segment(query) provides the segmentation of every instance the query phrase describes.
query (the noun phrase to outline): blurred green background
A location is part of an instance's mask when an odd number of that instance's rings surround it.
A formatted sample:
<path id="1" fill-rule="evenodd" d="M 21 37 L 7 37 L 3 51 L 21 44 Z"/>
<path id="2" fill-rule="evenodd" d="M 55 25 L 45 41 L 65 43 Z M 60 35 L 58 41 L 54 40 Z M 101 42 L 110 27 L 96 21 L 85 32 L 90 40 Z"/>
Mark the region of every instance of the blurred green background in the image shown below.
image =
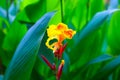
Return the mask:
<path id="1" fill-rule="evenodd" d="M 61 75 L 61 80 L 120 80 L 119 76 L 120 74 L 120 18 L 120 13 L 119 9 L 120 5 L 120 0 L 1 0 L 0 3 L 0 80 L 51 80 L 55 80 L 55 78 L 54 74 L 50 69 L 42 60 L 40 56 L 41 54 L 45 56 L 51 63 L 54 61 L 53 56 L 54 58 L 52 51 L 48 49 L 45 45 L 46 39 L 47 41 L 47 37 L 46 32 L 44 35 L 41 39 L 41 43 L 42 44 L 36 43 L 39 44 L 39 51 L 35 52 L 37 56 L 29 58 L 30 55 L 26 55 L 28 50 L 28 54 L 30 53 L 32 49 L 28 47 L 23 50 L 24 54 L 23 55 L 21 50 L 21 54 L 13 55 L 18 52 L 16 50 L 19 43 L 21 42 L 22 39 L 25 34 L 30 35 L 25 33 L 31 28 L 36 26 L 38 25 L 34 25 L 44 14 L 52 11 L 56 11 L 54 15 L 49 22 L 48 17 L 51 15 L 46 15 L 49 16 L 45 18 L 45 24 L 44 21 L 39 23 L 42 25 L 48 25 L 47 27 L 52 24 L 56 24 L 56 25 L 61 22 L 65 23 L 66 24 L 71 28 L 77 32 L 75 36 L 74 36 L 72 40 L 65 40 L 68 44 L 66 49 L 64 53 L 63 52 L 63 57 L 65 60 L 65 64 L 63 70 L 62 77 Z M 20 57 L 18 55 L 23 56 L 23 58 L 21 58 L 15 62 L 15 57 L 12 56 L 16 56 Z M 15 65 L 10 68 L 10 64 Z M 42 29 L 41 27 L 41 31 L 40 33 L 42 36 Z M 25 44 L 24 46 L 20 49 L 24 49 Z M 12 72 L 8 73 L 11 69 Z M 32 34 L 36 35 L 38 34 L 34 33 Z M 32 39 L 35 36 L 31 36 Z M 26 63 L 23 63 L 25 59 Z M 45 29 L 43 31 L 44 32 L 47 30 Z M 29 42 L 31 40 L 28 40 L 28 44 Z M 47 23 L 46 19 L 48 19 Z M 24 57 L 25 56 L 29 56 L 28 57 Z M 20 66 L 23 65 L 22 67 Z M 18 77 L 19 74 L 19 79 Z"/>

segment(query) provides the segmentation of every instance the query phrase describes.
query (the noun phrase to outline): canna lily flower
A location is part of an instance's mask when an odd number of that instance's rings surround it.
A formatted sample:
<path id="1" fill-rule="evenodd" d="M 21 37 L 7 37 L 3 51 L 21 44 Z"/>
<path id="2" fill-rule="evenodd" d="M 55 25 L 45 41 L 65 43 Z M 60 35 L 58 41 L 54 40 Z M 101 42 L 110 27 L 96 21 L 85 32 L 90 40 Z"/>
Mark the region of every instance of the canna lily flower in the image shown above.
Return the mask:
<path id="1" fill-rule="evenodd" d="M 62 45 L 63 40 L 68 39 L 72 39 L 72 38 L 76 33 L 76 31 L 74 31 L 71 29 L 69 29 L 67 25 L 62 23 L 57 24 L 59 25 L 53 25 L 49 26 L 49 29 L 48 27 L 47 32 L 48 38 L 46 42 L 46 46 L 50 49 L 54 51 L 52 52 L 55 52 L 61 48 L 62 46 L 63 48 L 63 43 Z M 54 40 L 54 39 L 58 41 L 52 43 L 51 45 L 50 42 L 50 41 Z"/>
<path id="2" fill-rule="evenodd" d="M 72 38 L 76 33 L 76 31 L 74 31 L 71 29 L 69 29 L 67 25 L 62 23 L 57 24 L 59 25 L 53 25 L 49 26 L 49 29 L 48 27 L 47 32 L 48 38 L 46 42 L 46 46 L 50 49 L 53 50 L 54 56 L 58 58 L 58 59 L 62 61 L 61 62 L 58 67 L 57 65 L 56 67 L 56 64 L 52 64 L 46 59 L 47 58 L 42 55 L 41 56 L 42 58 L 45 62 L 51 69 L 52 70 L 54 71 L 56 75 L 56 79 L 59 80 L 60 80 L 60 79 L 62 72 L 64 64 L 65 63 L 64 60 L 61 60 L 62 54 L 64 51 L 67 45 L 68 44 L 62 44 L 62 42 L 66 39 L 72 39 Z M 53 41 L 56 40 L 58 41 Z"/>

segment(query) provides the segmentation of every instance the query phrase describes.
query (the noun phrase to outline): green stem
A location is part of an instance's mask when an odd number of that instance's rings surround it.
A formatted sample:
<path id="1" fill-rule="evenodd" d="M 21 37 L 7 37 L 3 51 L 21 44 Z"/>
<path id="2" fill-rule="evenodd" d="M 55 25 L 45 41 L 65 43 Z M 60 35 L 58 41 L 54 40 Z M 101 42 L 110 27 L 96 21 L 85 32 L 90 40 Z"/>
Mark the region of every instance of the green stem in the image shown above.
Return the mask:
<path id="1" fill-rule="evenodd" d="M 63 0 L 60 0 L 60 4 L 61 10 L 61 22 L 64 22 L 63 15 Z"/>

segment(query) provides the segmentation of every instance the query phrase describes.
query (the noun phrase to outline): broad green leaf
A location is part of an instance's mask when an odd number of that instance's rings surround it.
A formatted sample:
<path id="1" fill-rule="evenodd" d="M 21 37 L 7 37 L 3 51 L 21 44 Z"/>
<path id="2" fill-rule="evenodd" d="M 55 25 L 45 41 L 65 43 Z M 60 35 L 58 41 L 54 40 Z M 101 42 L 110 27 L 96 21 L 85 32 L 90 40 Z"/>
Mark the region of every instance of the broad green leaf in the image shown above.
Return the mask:
<path id="1" fill-rule="evenodd" d="M 63 54 L 63 58 L 65 61 L 64 68 L 63 66 L 63 71 L 67 76 L 68 71 L 69 73 L 70 62 L 69 55 L 68 54 L 64 52 Z"/>
<path id="2" fill-rule="evenodd" d="M 118 0 L 118 1 L 120 5 L 120 0 Z"/>
<path id="3" fill-rule="evenodd" d="M 97 72 L 99 73 L 97 73 L 93 76 L 91 80 L 94 80 L 92 79 L 97 80 L 103 80 L 107 78 L 120 64 L 120 56 L 117 57 L 109 63 L 103 67 L 100 71 Z"/>
<path id="4" fill-rule="evenodd" d="M 9 8 L 8 11 L 9 15 L 9 19 L 10 23 L 12 23 L 16 17 L 17 13 L 18 13 L 19 7 L 16 5 L 18 4 L 12 3 Z"/>
<path id="5" fill-rule="evenodd" d="M 6 11 L 6 10 L 1 7 L 0 8 L 0 17 L 5 18 L 6 18 L 6 14 L 7 16 Z"/>
<path id="6" fill-rule="evenodd" d="M 45 44 L 47 40 L 48 36 L 47 37 L 47 32 L 46 32 L 42 40 L 39 51 L 38 55 L 40 59 L 42 59 L 41 56 L 42 55 L 44 55 L 52 64 L 54 61 L 54 55 L 52 50 L 48 48 Z"/>
<path id="7" fill-rule="evenodd" d="M 87 17 L 90 21 L 96 13 L 104 10 L 104 5 L 102 0 L 87 0 L 90 2 L 87 3 L 88 17 Z"/>
<path id="8" fill-rule="evenodd" d="M 32 23 L 32 26 L 35 22 L 34 23 L 32 22 L 31 21 L 28 17 L 25 10 L 24 10 L 20 12 L 16 15 L 16 19 L 21 23 L 26 23 L 24 22 L 31 23 Z M 24 17 L 24 18 L 23 19 L 23 17 Z"/>
<path id="9" fill-rule="evenodd" d="M 65 14 L 64 17 L 64 22 L 67 24 L 75 26 L 73 27 L 76 28 L 78 30 L 80 30 L 86 23 L 86 12 L 87 12 L 86 8 L 87 0 L 82 1 L 78 0 L 72 1 L 74 0 L 66 0 L 64 7 L 65 5 L 64 9 L 65 7 L 64 14 Z"/>
<path id="10" fill-rule="evenodd" d="M 111 74 L 110 76 L 109 74 L 108 80 L 113 80 L 113 74 Z"/>
<path id="11" fill-rule="evenodd" d="M 0 49 L 1 47 L 4 39 L 5 33 L 4 35 L 3 29 L 0 28 Z"/>
<path id="12" fill-rule="evenodd" d="M 118 0 L 110 0 L 110 3 L 108 9 L 117 9 L 118 7 L 118 3 L 119 5 Z"/>
<path id="13" fill-rule="evenodd" d="M 11 23 L 13 22 L 19 9 L 19 8 L 16 4 L 12 3 L 9 8 L 8 11 L 8 17 L 7 15 L 7 11 L 1 7 L 0 8 L 0 17 L 1 17 L 7 20 Z"/>
<path id="14" fill-rule="evenodd" d="M 29 80 L 30 78 L 30 74 L 31 76 L 32 69 L 34 65 L 37 55 L 40 45 L 42 39 L 46 29 L 48 23 L 51 18 L 54 14 L 56 12 L 51 12 L 49 13 L 48 13 L 45 15 L 35 23 L 36 24 L 32 26 L 28 31 L 21 41 L 17 48 L 13 57 L 8 67 L 4 77 L 4 80 Z"/>
<path id="15" fill-rule="evenodd" d="M 55 1 L 51 0 L 46 0 L 46 5 L 47 9 L 46 7 L 47 11 L 48 11 L 60 9 L 60 1 L 58 0 L 53 0 Z M 52 5 L 51 6 L 51 4 L 52 4 Z"/>
<path id="16" fill-rule="evenodd" d="M 0 60 L 1 60 L 3 65 L 6 66 L 7 66 L 7 65 L 9 61 L 6 54 L 4 52 L 2 46 L 4 39 L 5 35 L 2 28 L 1 30 L 0 28 Z"/>
<path id="17" fill-rule="evenodd" d="M 2 45 L 3 46 L 4 39 L 6 35 L 7 31 L 7 30 L 10 25 L 6 19 L 0 18 L 0 58 L 2 61 L 2 63 L 4 66 L 8 66 L 7 65 L 9 61 L 7 57 L 7 54 L 5 53 L 4 52 Z"/>
<path id="18" fill-rule="evenodd" d="M 31 4 L 33 4 L 39 1 L 40 0 L 23 0 L 25 1 L 21 0 L 16 1 L 20 4 L 20 9 L 22 10 L 27 6 Z"/>
<path id="19" fill-rule="evenodd" d="M 49 24 L 57 24 L 61 22 L 61 9 L 60 0 L 46 0 L 46 10 L 47 12 L 50 11 L 56 10 L 57 12 L 50 22 Z M 51 4 L 52 4 L 52 5 L 51 6 Z M 45 6 L 45 5 L 44 4 L 44 6 Z"/>
<path id="20" fill-rule="evenodd" d="M 100 12 L 97 13 L 93 18 L 81 32 L 79 36 L 80 36 L 78 40 L 78 41 L 82 41 L 80 40 L 84 38 L 94 31 L 98 29 L 99 29 L 100 25 L 106 20 L 109 15 L 116 11 L 118 11 L 118 9 L 114 9 L 112 10 L 108 10 Z"/>
<path id="21" fill-rule="evenodd" d="M 26 21 L 21 19 L 21 21 L 24 21 L 28 23 L 28 22 L 33 23 L 39 19 L 44 13 L 57 10 L 58 11 L 52 19 L 49 24 L 59 24 L 57 23 L 61 22 L 61 17 L 60 4 L 58 0 L 50 1 L 51 0 L 46 0 L 42 1 L 44 0 L 40 0 L 32 4 L 27 5 L 24 10 L 25 10 L 25 14 L 28 18 L 30 21 Z M 37 11 L 36 9 L 37 7 Z M 34 13 L 33 11 L 34 9 Z M 40 4 L 42 5 L 39 5 Z"/>
<path id="22" fill-rule="evenodd" d="M 0 2 L 0 6 L 5 9 L 6 9 L 6 0 L 1 0 Z"/>
<path id="23" fill-rule="evenodd" d="M 3 75 L 0 75 L 0 80 L 3 80 Z"/>
<path id="24" fill-rule="evenodd" d="M 38 75 L 37 76 L 39 76 L 41 79 L 39 80 L 44 79 L 45 80 L 47 79 L 47 77 L 53 76 L 53 74 L 51 73 L 51 69 L 47 65 L 45 65 L 46 63 L 44 61 L 41 61 L 39 57 L 37 57 L 33 70 L 34 69 L 33 71 L 36 72 Z M 35 74 L 32 72 L 32 74 Z M 50 75 L 49 73 L 51 73 Z M 46 75 L 44 75 L 45 73 Z M 42 42 L 41 42 L 42 43 Z M 45 64 L 44 64 L 45 63 Z M 31 76 L 32 77 L 32 76 Z M 33 80 L 34 80 L 34 79 Z"/>
<path id="25" fill-rule="evenodd" d="M 3 46 L 2 47 L 6 53 L 8 55 L 9 55 L 8 59 L 10 60 L 13 55 L 13 54 L 17 47 L 20 41 L 27 31 L 27 29 L 25 25 L 21 24 L 16 20 L 11 24 L 11 28 L 10 26 L 9 30 L 6 35 L 4 39 Z"/>
<path id="26" fill-rule="evenodd" d="M 96 58 L 88 62 L 87 65 L 89 65 L 101 62 L 108 60 L 114 57 L 111 56 L 106 54 L 102 54 L 104 55 L 99 56 Z"/>
<path id="27" fill-rule="evenodd" d="M 6 35 L 8 28 L 9 30 L 10 25 L 8 21 L 6 19 L 2 18 L 0 18 L 0 29 L 3 29 L 3 31 Z"/>
<path id="28" fill-rule="evenodd" d="M 120 31 L 119 33 L 120 29 L 120 24 L 119 23 L 120 17 L 119 19 L 120 15 L 120 12 L 115 12 L 115 14 L 113 14 L 113 16 L 111 18 L 108 30 L 107 38 L 108 44 L 110 49 L 109 49 L 111 53 L 116 55 L 120 54 L 119 52 L 120 50 Z"/>
<path id="29" fill-rule="evenodd" d="M 89 80 L 92 75 L 96 74 L 96 72 L 103 66 L 100 64 L 106 63 L 107 58 L 105 61 L 103 58 L 103 62 L 101 62 L 102 60 L 102 56 L 100 61 L 99 59 L 97 63 L 97 60 L 95 64 L 94 64 L 93 65 L 91 61 L 91 65 L 87 66 L 88 63 L 95 58 L 96 58 L 104 53 L 101 53 L 102 43 L 103 45 L 103 38 L 102 40 L 104 34 L 102 28 L 106 27 L 103 25 L 105 24 L 103 24 L 101 29 L 97 30 L 85 38 L 86 39 L 81 40 L 77 46 L 72 45 L 74 49 L 73 51 L 69 53 L 70 57 L 70 63 L 71 61 L 70 70 L 70 76 L 75 76 L 75 79 L 78 80 L 78 79 L 85 80 Z M 76 38 L 77 40 L 79 35 L 75 35 L 75 37 L 76 37 L 74 42 L 77 41 Z M 94 61 L 92 62 L 94 63 Z M 104 56 L 103 57 L 104 59 Z M 109 61 L 109 58 L 108 59 Z"/>
<path id="30" fill-rule="evenodd" d="M 45 5 L 46 1 L 47 0 L 42 1 L 44 0 L 39 0 L 39 1 L 33 4 L 29 4 L 31 5 L 26 6 L 25 10 L 28 17 L 32 22 L 36 22 L 42 15 L 46 13 L 46 3 Z M 34 9 L 34 13 L 33 11 Z"/>

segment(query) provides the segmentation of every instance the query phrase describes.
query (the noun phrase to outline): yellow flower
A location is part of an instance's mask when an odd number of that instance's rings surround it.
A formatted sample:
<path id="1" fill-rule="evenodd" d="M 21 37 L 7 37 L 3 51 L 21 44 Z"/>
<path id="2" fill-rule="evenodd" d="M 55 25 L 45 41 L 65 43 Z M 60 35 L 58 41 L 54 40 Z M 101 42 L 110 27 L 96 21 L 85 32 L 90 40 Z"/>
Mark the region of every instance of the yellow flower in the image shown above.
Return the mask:
<path id="1" fill-rule="evenodd" d="M 76 31 L 74 31 L 71 29 L 69 29 L 67 25 L 62 23 L 57 24 L 59 25 L 50 25 L 48 29 L 47 28 L 47 32 L 48 38 L 46 42 L 46 46 L 50 49 L 54 50 L 52 51 L 54 52 L 62 46 L 62 44 L 63 40 L 67 39 L 71 39 L 76 33 Z M 52 40 L 53 40 L 56 39 L 57 41 L 58 42 L 53 42 L 51 45 L 50 42 Z"/>

